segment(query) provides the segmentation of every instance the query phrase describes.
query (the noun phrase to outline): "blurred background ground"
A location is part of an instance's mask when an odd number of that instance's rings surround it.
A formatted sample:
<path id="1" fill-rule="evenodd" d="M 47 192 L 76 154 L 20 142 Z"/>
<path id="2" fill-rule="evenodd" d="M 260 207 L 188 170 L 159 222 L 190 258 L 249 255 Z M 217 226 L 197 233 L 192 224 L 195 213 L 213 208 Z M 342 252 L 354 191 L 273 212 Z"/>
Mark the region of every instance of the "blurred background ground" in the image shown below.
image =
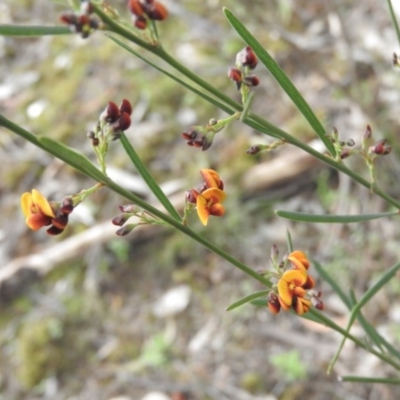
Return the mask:
<path id="1" fill-rule="evenodd" d="M 326 375 L 327 365 L 338 345 L 339 336 L 286 313 L 273 317 L 266 308 L 245 307 L 226 313 L 227 304 L 261 287 L 225 262 L 183 236 L 168 229 L 140 230 L 125 238 L 116 237 L 111 222 L 124 200 L 104 189 L 76 209 L 64 234 L 56 238 L 27 230 L 19 208 L 20 194 L 33 188 L 56 200 L 91 186 L 93 182 L 0 127 L 1 174 L 0 267 L 0 399 L 139 400 L 242 400 L 305 399 L 388 400 L 400 398 L 400 388 L 387 386 L 339 383 L 338 375 L 395 376 L 394 372 L 349 343 L 330 377 Z M 292 165 L 298 154 L 288 147 L 252 158 L 245 153 L 248 146 L 270 140 L 237 122 L 219 134 L 207 153 L 187 147 L 179 134 L 192 124 L 202 124 L 225 115 L 122 50 L 100 32 L 85 40 L 71 35 L 33 39 L 0 37 L 0 113 L 31 131 L 58 139 L 95 159 L 86 135 L 109 100 L 129 99 L 134 105 L 133 123 L 127 134 L 155 177 L 178 203 L 186 190 L 198 184 L 200 168 L 216 168 L 224 179 L 229 196 L 225 218 L 211 220 L 206 230 L 192 216 L 190 222 L 194 228 L 256 270 L 267 267 L 271 245 L 276 244 L 284 256 L 286 232 L 289 228 L 295 245 L 322 264 L 346 290 L 353 289 L 358 298 L 380 274 L 398 260 L 399 231 L 394 220 L 384 219 L 362 224 L 342 226 L 298 224 L 274 217 L 273 209 L 345 214 L 386 211 L 388 206 L 349 179 L 305 158 Z M 158 27 L 165 47 L 191 69 L 237 100 L 238 92 L 225 75 L 243 44 L 223 17 L 222 6 L 229 7 L 278 61 L 324 123 L 328 134 L 335 125 L 343 139 L 353 138 L 358 146 L 367 123 L 371 125 L 376 139 L 388 138 L 394 152 L 380 161 L 378 174 L 380 187 L 399 198 L 399 72 L 392 67 L 392 54 L 399 51 L 386 3 L 367 0 L 357 3 L 350 1 L 295 0 L 237 2 L 220 0 L 165 2 L 172 15 Z M 256 90 L 254 111 L 304 141 L 314 140 L 314 133 L 261 65 L 255 70 L 262 83 Z M 41 0 L 3 0 L 0 6 L 0 23 L 58 24 L 58 15 L 69 8 L 64 3 Z M 399 282 L 396 278 L 366 307 L 365 314 L 384 336 L 398 347 L 400 338 Z M 152 199 L 119 145 L 114 142 L 108 158 L 115 179 L 145 198 Z M 346 323 L 346 309 L 324 283 L 319 282 L 328 313 L 342 326 Z M 367 173 L 359 158 L 345 161 L 359 172 Z M 110 2 L 128 19 L 124 0 Z M 355 325 L 354 334 L 362 334 Z"/>

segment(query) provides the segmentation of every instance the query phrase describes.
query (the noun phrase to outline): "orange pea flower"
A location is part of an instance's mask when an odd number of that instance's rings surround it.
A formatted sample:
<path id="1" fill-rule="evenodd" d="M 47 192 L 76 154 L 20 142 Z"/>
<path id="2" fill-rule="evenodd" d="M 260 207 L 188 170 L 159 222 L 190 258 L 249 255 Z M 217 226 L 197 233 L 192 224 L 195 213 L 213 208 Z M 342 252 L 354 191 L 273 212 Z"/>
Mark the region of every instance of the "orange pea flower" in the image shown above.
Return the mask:
<path id="1" fill-rule="evenodd" d="M 26 223 L 29 228 L 35 231 L 43 227 L 51 224 L 55 214 L 47 199 L 38 191 L 33 188 L 32 193 L 26 192 L 21 197 L 21 205 L 23 213 L 26 219 Z"/>
<path id="2" fill-rule="evenodd" d="M 57 235 L 63 232 L 68 223 L 69 215 L 74 210 L 74 205 L 72 197 L 66 197 L 59 203 L 54 203 L 50 204 L 48 200 L 39 192 L 33 188 L 32 193 L 26 192 L 21 197 L 21 205 L 23 213 L 26 218 L 26 223 L 30 229 L 35 231 L 45 226 L 51 225 L 47 230 L 48 235 Z"/>
<path id="3" fill-rule="evenodd" d="M 201 193 L 199 193 L 192 188 L 191 194 L 196 198 L 196 207 L 199 218 L 203 225 L 207 225 L 209 217 L 212 215 L 215 216 L 222 216 L 225 212 L 225 208 L 221 203 L 226 199 L 226 195 L 223 191 L 215 187 L 207 189 Z"/>
<path id="4" fill-rule="evenodd" d="M 312 303 L 304 297 L 307 295 L 306 289 L 310 284 L 307 274 L 300 270 L 287 270 L 277 284 L 279 296 L 279 301 L 283 309 L 288 310 L 291 306 L 300 315 L 308 311 Z"/>

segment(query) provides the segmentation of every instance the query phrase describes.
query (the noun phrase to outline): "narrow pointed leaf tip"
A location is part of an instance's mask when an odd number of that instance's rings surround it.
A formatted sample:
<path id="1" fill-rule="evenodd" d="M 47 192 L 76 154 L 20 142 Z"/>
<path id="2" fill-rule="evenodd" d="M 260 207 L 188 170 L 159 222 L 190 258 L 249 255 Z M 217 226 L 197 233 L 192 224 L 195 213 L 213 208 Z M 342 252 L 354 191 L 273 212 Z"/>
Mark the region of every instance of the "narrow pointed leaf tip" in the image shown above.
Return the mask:
<path id="1" fill-rule="evenodd" d="M 387 217 L 391 217 L 400 215 L 398 211 L 394 212 L 388 212 L 371 214 L 349 215 L 323 215 L 304 213 L 291 212 L 279 210 L 275 210 L 275 214 L 283 218 L 289 219 L 294 221 L 314 223 L 354 223 L 372 220 L 375 219 Z"/>

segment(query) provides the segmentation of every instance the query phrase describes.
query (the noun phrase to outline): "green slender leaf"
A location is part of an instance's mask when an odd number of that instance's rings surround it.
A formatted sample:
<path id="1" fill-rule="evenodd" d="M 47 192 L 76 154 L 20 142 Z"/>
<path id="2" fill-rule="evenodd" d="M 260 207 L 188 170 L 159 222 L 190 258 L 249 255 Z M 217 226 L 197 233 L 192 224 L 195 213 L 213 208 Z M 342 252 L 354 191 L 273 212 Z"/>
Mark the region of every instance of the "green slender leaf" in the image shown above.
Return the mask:
<path id="1" fill-rule="evenodd" d="M 283 71 L 271 56 L 247 29 L 228 8 L 224 8 L 224 14 L 231 25 L 242 38 L 253 50 L 259 59 L 270 72 L 295 105 L 306 119 L 310 125 L 332 155 L 335 155 L 335 150 L 333 145 L 330 140 L 326 137 L 326 133 L 324 128 L 308 104 L 300 93 Z"/>
<path id="2" fill-rule="evenodd" d="M 317 261 L 313 260 L 313 264 L 319 275 L 322 279 L 330 285 L 330 286 L 340 298 L 347 307 L 350 310 L 352 306 L 352 302 L 350 300 L 343 291 L 335 279 L 333 279 L 321 265 Z"/>
<path id="3" fill-rule="evenodd" d="M 71 30 L 65 26 L 34 26 L 12 25 L 0 25 L 0 35 L 7 36 L 31 37 L 33 36 L 56 35 L 62 35 L 71 34 Z"/>
<path id="4" fill-rule="evenodd" d="M 125 151 L 135 167 L 146 183 L 151 191 L 169 213 L 173 217 L 179 221 L 181 221 L 181 217 L 155 180 L 142 161 L 129 141 L 124 133 L 123 133 L 120 140 L 123 147 Z"/>
<path id="5" fill-rule="evenodd" d="M 40 148 L 45 149 L 43 145 L 41 144 L 36 136 L 29 132 L 24 129 L 18 125 L 7 119 L 4 115 L 0 114 L 0 126 L 4 126 L 10 130 L 36 146 Z"/>
<path id="6" fill-rule="evenodd" d="M 398 211 L 394 212 L 388 212 L 371 214 L 349 215 L 321 215 L 305 213 L 295 212 L 291 212 L 280 210 L 275 210 L 275 214 L 283 218 L 289 219 L 294 221 L 314 223 L 354 223 L 361 222 L 387 217 L 396 216 L 400 215 Z"/>
<path id="7" fill-rule="evenodd" d="M 269 294 L 270 290 L 264 290 L 262 291 L 256 292 L 246 296 L 238 300 L 230 305 L 226 308 L 226 311 L 230 311 L 240 306 L 258 298 Z M 265 306 L 266 302 L 264 299 L 264 304 Z"/>
<path id="8" fill-rule="evenodd" d="M 38 137 L 38 139 L 43 148 L 51 154 L 60 159 L 77 170 L 99 182 L 103 182 L 109 179 L 97 168 L 83 155 L 59 142 L 56 141 L 48 137 Z"/>
<path id="9" fill-rule="evenodd" d="M 396 378 L 383 378 L 369 377 L 347 376 L 341 376 L 337 379 L 341 382 L 355 382 L 366 383 L 375 384 L 373 383 L 390 384 L 399 385 L 400 383 L 400 379 Z"/>
<path id="10" fill-rule="evenodd" d="M 389 11 L 391 18 L 393 26 L 394 26 L 399 44 L 400 46 L 400 30 L 396 15 L 393 8 L 391 0 L 387 0 Z"/>

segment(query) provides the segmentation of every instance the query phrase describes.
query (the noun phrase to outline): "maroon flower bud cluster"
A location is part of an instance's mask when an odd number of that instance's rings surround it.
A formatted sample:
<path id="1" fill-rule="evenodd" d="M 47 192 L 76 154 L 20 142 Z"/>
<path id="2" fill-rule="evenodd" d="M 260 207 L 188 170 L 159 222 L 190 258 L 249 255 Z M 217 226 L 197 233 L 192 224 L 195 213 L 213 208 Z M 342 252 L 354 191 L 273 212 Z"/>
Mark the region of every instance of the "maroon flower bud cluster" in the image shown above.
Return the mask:
<path id="1" fill-rule="evenodd" d="M 209 149 L 212 145 L 215 133 L 211 131 L 205 134 L 201 133 L 196 128 L 198 127 L 190 126 L 186 131 L 182 132 L 182 137 L 186 140 L 188 145 L 193 147 L 200 148 L 204 151 Z M 203 130 L 205 128 L 199 127 Z"/>
<path id="2" fill-rule="evenodd" d="M 69 214 L 73 211 L 74 207 L 72 197 L 65 197 L 62 201 L 60 206 L 55 212 L 55 218 L 51 218 L 51 224 L 50 228 L 48 228 L 46 232 L 50 235 L 57 235 L 62 233 L 66 227 L 68 223 L 69 218 Z"/>
<path id="3" fill-rule="evenodd" d="M 258 61 L 256 56 L 254 52 L 250 46 L 247 46 L 239 52 L 236 56 L 236 66 L 228 69 L 228 76 L 231 80 L 235 82 L 238 90 L 240 90 L 242 84 L 248 87 L 254 87 L 259 85 L 259 78 L 255 75 L 248 73 L 252 70 L 256 68 Z"/>
<path id="4" fill-rule="evenodd" d="M 60 17 L 60 21 L 69 26 L 72 32 L 80 33 L 82 38 L 87 38 L 92 32 L 100 27 L 100 21 L 96 17 L 91 15 L 93 11 L 93 7 L 89 1 L 83 1 L 81 4 L 81 9 L 79 13 L 69 12 L 63 13 Z"/>
<path id="5" fill-rule="evenodd" d="M 128 7 L 132 15 L 132 20 L 135 27 L 142 30 L 146 29 L 148 24 L 149 20 L 161 21 L 165 20 L 168 16 L 168 10 L 163 4 L 158 1 L 152 0 L 128 0 Z"/>
<path id="6" fill-rule="evenodd" d="M 212 127 L 218 122 L 212 118 L 207 126 L 192 126 L 183 132 L 182 133 L 182 137 L 186 140 L 188 145 L 193 147 L 200 148 L 204 151 L 208 150 L 211 146 L 213 142 L 215 135 L 218 132 Z"/>
<path id="7" fill-rule="evenodd" d="M 388 155 L 392 151 L 392 147 L 387 143 L 387 139 L 383 139 L 378 141 L 379 142 L 374 142 L 371 126 L 367 125 L 366 129 L 363 135 L 362 142 L 362 147 L 365 153 L 372 156 L 373 158 L 376 156 L 381 156 Z"/>
<path id="8" fill-rule="evenodd" d="M 387 139 L 382 139 L 369 148 L 369 152 L 377 155 L 381 155 L 381 156 L 389 154 L 392 150 L 392 148 L 391 146 L 387 144 Z"/>
<path id="9" fill-rule="evenodd" d="M 108 124 L 112 135 L 111 140 L 116 140 L 120 138 L 121 133 L 129 128 L 131 124 L 132 104 L 126 99 L 124 99 L 119 107 L 114 102 L 110 101 L 105 109 L 100 116 L 100 122 L 104 122 Z M 91 136 L 90 132 L 88 135 L 92 140 L 97 138 Z"/>
<path id="10" fill-rule="evenodd" d="M 111 220 L 112 224 L 121 227 L 115 232 L 119 236 L 124 236 L 130 233 L 138 224 L 126 224 L 127 221 L 133 216 L 137 215 L 137 211 L 136 207 L 132 204 L 126 205 L 120 205 L 119 208 L 122 213 L 115 217 Z"/>

